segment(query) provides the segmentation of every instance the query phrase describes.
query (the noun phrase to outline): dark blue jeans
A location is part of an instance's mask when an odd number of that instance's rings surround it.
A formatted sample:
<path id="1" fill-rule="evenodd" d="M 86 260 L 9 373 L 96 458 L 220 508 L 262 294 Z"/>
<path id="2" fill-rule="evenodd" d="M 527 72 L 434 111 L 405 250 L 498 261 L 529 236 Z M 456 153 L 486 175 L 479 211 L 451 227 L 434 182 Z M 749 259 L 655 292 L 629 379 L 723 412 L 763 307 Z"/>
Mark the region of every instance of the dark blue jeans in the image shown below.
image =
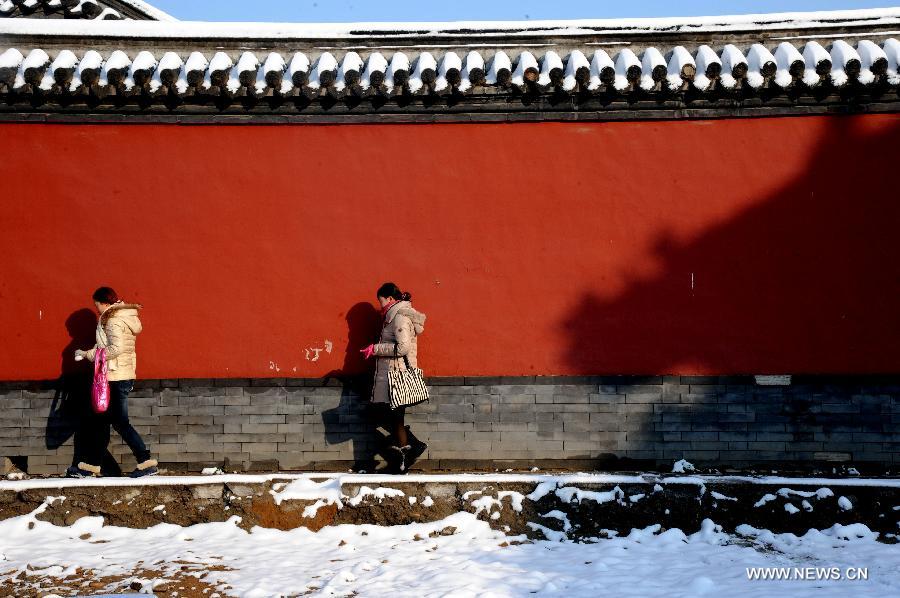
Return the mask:
<path id="1" fill-rule="evenodd" d="M 142 463 L 150 458 L 150 453 L 141 437 L 129 421 L 127 399 L 134 386 L 134 380 L 118 381 L 109 383 L 110 391 L 110 403 L 107 412 L 97 416 L 98 422 L 97 440 L 95 460 L 98 465 L 110 441 L 110 426 L 118 433 L 133 453 L 138 463 Z"/>

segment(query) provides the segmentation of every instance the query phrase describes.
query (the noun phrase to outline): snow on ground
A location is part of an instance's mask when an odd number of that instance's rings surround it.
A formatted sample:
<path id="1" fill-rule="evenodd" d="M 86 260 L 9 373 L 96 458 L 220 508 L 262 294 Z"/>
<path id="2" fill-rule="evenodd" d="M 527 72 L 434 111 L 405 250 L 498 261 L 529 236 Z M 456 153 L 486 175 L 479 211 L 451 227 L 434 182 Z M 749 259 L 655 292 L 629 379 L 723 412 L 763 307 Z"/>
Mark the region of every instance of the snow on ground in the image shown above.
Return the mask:
<path id="1" fill-rule="evenodd" d="M 877 534 L 860 524 L 810 531 L 803 535 L 777 534 L 743 525 L 736 535 L 725 534 L 713 521 L 705 520 L 699 532 L 688 534 L 656 525 L 619 537 L 578 544 L 567 541 L 528 542 L 524 536 L 508 537 L 469 513 L 457 513 L 439 522 L 391 527 L 364 525 L 327 527 L 316 534 L 304 528 L 289 531 L 255 528 L 249 533 L 236 526 L 236 519 L 184 528 L 164 523 L 142 531 L 103 525 L 101 517 L 83 518 L 70 527 L 58 527 L 35 519 L 44 505 L 31 514 L 0 522 L 0 583 L 29 568 L 31 580 L 44 578 L 63 579 L 77 568 L 93 570 L 93 577 L 126 575 L 105 591 L 121 590 L 136 581 L 148 591 L 168 575 L 201 575 L 224 596 L 261 597 L 304 594 L 319 596 L 380 596 L 399 593 L 417 596 L 521 596 L 535 594 L 578 596 L 614 595 L 620 598 L 728 595 L 732 598 L 783 596 L 795 598 L 853 595 L 857 597 L 897 595 L 900 590 L 900 546 L 876 542 Z M 747 567 L 836 568 L 841 574 L 850 568 L 868 568 L 868 580 L 748 580 Z M 129 577 L 137 568 L 162 572 L 159 578 Z M 560 519 L 560 514 L 552 511 L 543 517 Z M 563 536 L 559 532 L 549 534 L 559 541 Z M 184 563 L 202 566 L 195 570 Z"/>
<path id="2" fill-rule="evenodd" d="M 827 486 L 842 487 L 873 487 L 900 488 L 900 478 L 845 478 L 717 475 L 684 475 L 670 476 L 647 473 L 635 475 L 595 473 L 554 474 L 512 473 L 458 473 L 454 474 L 408 474 L 401 479 L 405 483 L 534 483 L 538 486 L 528 498 L 534 501 L 558 488 L 572 485 L 593 484 L 631 484 L 654 483 L 654 492 L 659 485 L 690 485 L 703 486 L 709 483 L 728 484 L 753 484 L 782 487 L 787 486 L 818 487 L 822 498 L 833 495 Z M 269 481 L 288 482 L 305 480 L 289 489 L 289 494 L 301 488 L 312 488 L 305 482 L 318 481 L 322 490 L 333 486 L 320 484 L 330 479 L 339 485 L 348 484 L 368 485 L 398 483 L 398 476 L 373 474 L 315 473 L 270 473 L 266 474 L 239 474 L 180 476 L 163 476 L 136 479 L 119 477 L 75 479 L 63 478 L 27 478 L 17 475 L 6 480 L 0 480 L 0 491 L 13 491 L 18 492 L 35 489 L 63 489 L 73 487 L 116 487 L 205 485 L 215 483 L 238 484 L 255 484 Z"/>

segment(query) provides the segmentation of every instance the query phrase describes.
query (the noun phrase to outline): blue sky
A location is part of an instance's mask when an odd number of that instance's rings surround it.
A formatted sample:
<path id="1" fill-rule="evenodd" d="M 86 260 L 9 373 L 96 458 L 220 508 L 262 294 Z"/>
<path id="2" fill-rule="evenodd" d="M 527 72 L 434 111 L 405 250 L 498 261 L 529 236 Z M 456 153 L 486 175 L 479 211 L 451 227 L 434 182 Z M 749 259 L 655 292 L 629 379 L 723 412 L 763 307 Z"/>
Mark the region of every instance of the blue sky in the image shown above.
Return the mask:
<path id="1" fill-rule="evenodd" d="M 438 2 L 431 0 L 147 0 L 152 4 L 182 20 L 229 21 L 281 21 L 304 22 L 493 20 L 689 16 L 888 7 L 893 3 L 861 0 L 716 0 L 683 1 L 663 0 L 634 0 L 630 2 L 593 0 L 448 0 Z"/>

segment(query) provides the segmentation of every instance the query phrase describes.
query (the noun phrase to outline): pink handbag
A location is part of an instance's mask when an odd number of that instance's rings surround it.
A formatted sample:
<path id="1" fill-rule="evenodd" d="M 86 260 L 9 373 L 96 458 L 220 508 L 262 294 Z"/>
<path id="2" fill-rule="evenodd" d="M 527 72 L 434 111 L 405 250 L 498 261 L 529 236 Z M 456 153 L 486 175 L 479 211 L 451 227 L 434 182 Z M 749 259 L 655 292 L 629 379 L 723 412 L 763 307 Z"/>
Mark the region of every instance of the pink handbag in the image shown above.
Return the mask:
<path id="1" fill-rule="evenodd" d="M 94 412 L 98 414 L 105 413 L 109 407 L 110 397 L 110 391 L 107 376 L 107 367 L 106 352 L 104 348 L 98 348 L 95 353 L 94 366 L 94 374 L 92 390 L 92 404 Z"/>

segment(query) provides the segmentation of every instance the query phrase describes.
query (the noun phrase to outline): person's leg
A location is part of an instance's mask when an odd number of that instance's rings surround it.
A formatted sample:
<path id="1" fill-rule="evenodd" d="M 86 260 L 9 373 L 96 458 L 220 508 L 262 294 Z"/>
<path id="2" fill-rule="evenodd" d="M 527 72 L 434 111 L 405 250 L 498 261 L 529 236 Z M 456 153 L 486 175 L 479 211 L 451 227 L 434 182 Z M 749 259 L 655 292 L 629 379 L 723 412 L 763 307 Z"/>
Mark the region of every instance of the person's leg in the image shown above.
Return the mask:
<path id="1" fill-rule="evenodd" d="M 394 435 L 397 447 L 404 447 L 408 445 L 408 439 L 407 430 L 405 426 L 405 407 L 401 407 L 392 411 L 393 421 Z"/>
<path id="2" fill-rule="evenodd" d="M 81 431 L 83 448 L 82 452 L 83 458 L 74 466 L 68 469 L 66 474 L 75 477 L 101 476 L 101 468 L 105 452 L 109 442 L 109 423 L 104 414 L 91 414 L 82 421 Z"/>
<path id="3" fill-rule="evenodd" d="M 136 459 L 139 466 L 150 461 L 150 453 L 140 435 L 131 424 L 128 415 L 127 397 L 133 388 L 134 381 L 117 381 L 110 383 L 111 400 L 109 413 L 112 426 L 129 447 Z"/>

